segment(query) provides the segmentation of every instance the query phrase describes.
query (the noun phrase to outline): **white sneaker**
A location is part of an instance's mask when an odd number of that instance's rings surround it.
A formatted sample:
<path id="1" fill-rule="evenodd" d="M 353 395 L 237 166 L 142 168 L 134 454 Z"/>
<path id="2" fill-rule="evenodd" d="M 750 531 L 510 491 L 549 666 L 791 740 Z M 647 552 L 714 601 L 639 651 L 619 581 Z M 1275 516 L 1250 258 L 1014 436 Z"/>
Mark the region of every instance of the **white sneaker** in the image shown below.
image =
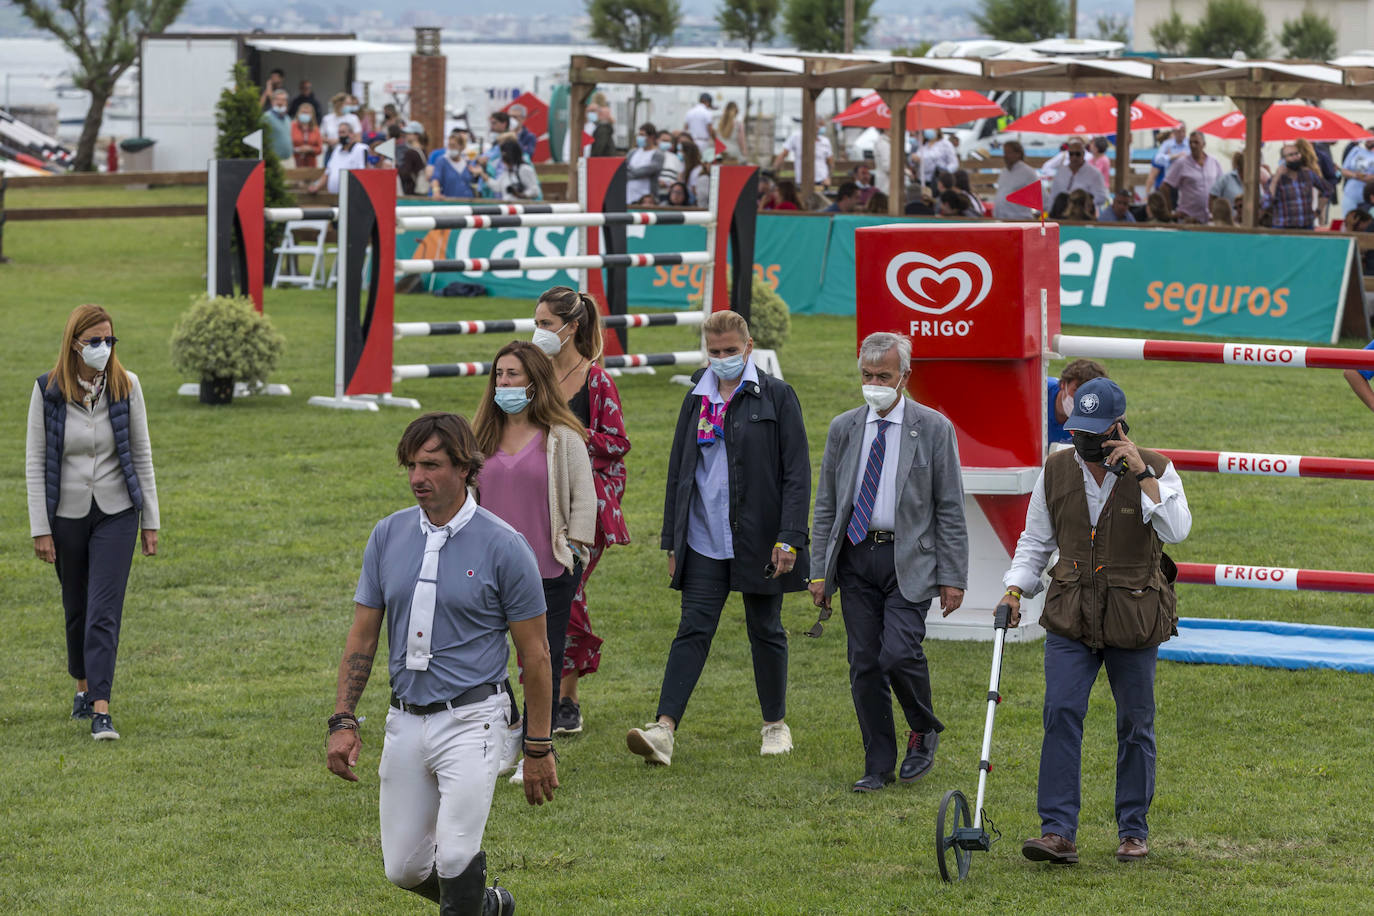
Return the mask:
<path id="1" fill-rule="evenodd" d="M 793 746 L 790 730 L 786 723 L 781 721 L 773 724 L 765 724 L 761 731 L 762 739 L 760 755 L 777 755 L 792 752 Z"/>
<path id="2" fill-rule="evenodd" d="M 644 758 L 647 764 L 670 766 L 674 742 L 674 731 L 660 722 L 651 722 L 642 729 L 638 728 L 631 729 L 627 735 L 627 745 L 632 752 Z"/>
<path id="3" fill-rule="evenodd" d="M 507 729 L 506 733 L 502 738 L 502 744 L 500 750 L 500 763 L 497 775 L 504 775 L 516 768 L 517 763 L 520 759 L 521 751 L 523 722 L 519 720 Z"/>
<path id="4" fill-rule="evenodd" d="M 515 771 L 508 781 L 512 785 L 523 785 L 523 758 L 521 758 L 515 767 Z"/>

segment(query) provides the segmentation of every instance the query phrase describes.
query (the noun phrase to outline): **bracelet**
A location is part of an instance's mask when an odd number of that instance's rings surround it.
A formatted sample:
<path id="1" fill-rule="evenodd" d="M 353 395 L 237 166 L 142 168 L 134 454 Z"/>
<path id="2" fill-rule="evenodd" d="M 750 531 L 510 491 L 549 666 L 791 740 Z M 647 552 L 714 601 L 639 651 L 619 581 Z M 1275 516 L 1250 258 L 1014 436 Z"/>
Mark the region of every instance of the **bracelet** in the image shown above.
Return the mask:
<path id="1" fill-rule="evenodd" d="M 1007 588 L 1004 594 L 1013 596 L 1019 599 L 1023 597 L 1023 594 L 1020 588 L 1013 586 Z"/>
<path id="2" fill-rule="evenodd" d="M 328 733 L 332 735 L 333 733 L 344 730 L 359 730 L 361 726 L 355 721 L 342 721 L 335 724 L 331 724 L 328 729 Z"/>
<path id="3" fill-rule="evenodd" d="M 790 554 L 795 555 L 797 551 L 794 547 L 789 544 L 782 542 L 776 542 L 774 547 Z"/>
<path id="4" fill-rule="evenodd" d="M 525 750 L 525 757 L 532 759 L 541 759 L 552 754 L 556 762 L 559 758 L 556 748 L 552 745 L 550 745 L 535 754 L 528 749 Z"/>
<path id="5" fill-rule="evenodd" d="M 359 721 L 354 713 L 348 712 L 341 712 L 330 716 L 328 720 L 328 724 L 331 729 L 342 722 L 349 721 L 353 723 L 351 727 L 356 728 L 359 726 Z"/>
<path id="6" fill-rule="evenodd" d="M 539 744 L 553 744 L 553 737 L 543 738 L 536 738 L 526 737 L 522 740 L 526 743 Z"/>

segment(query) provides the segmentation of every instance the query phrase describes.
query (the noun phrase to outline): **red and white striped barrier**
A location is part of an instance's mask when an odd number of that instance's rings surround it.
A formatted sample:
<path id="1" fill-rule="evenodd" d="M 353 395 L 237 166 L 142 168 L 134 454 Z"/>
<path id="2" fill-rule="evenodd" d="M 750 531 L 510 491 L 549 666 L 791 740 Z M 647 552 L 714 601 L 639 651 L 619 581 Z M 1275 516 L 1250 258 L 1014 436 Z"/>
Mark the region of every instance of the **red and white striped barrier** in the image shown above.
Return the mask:
<path id="1" fill-rule="evenodd" d="M 476 376 L 490 374 L 492 364 L 488 362 L 469 363 L 393 365 L 393 380 Z M 702 352 L 698 350 L 653 354 L 614 355 L 603 358 L 606 369 L 620 369 L 659 366 L 701 365 L 704 361 Z"/>
<path id="2" fill-rule="evenodd" d="M 1374 370 L 1374 350 L 1226 342 L 1207 342 L 1057 335 L 1053 347 L 1059 355 L 1065 357 L 1092 357 L 1112 359 L 1154 360 L 1272 367 Z"/>
<path id="3" fill-rule="evenodd" d="M 620 213 L 576 213 L 434 216 L 427 213 L 415 216 L 397 216 L 397 230 L 426 232 L 438 229 L 474 229 L 532 227 L 597 227 L 619 225 L 709 225 L 714 219 L 713 214 L 705 211 L 670 211 L 666 212 L 637 211 Z"/>
<path id="4" fill-rule="evenodd" d="M 1179 562 L 1178 567 L 1178 583 L 1278 590 L 1295 590 L 1374 594 L 1374 574 L 1355 572 L 1277 567 L 1191 563 Z"/>
<path id="5" fill-rule="evenodd" d="M 1209 472 L 1228 474 L 1288 477 L 1327 478 L 1358 480 L 1374 480 L 1374 460 L 1275 454 L 1169 449 L 1160 449 L 1160 453 L 1169 458 L 1177 470 Z"/>
<path id="6" fill-rule="evenodd" d="M 537 203 L 524 204 L 422 205 L 396 206 L 397 219 L 416 218 L 407 214 L 423 212 L 428 218 L 451 218 L 481 215 L 488 216 L 534 214 L 576 214 L 584 212 L 580 203 Z M 336 220 L 338 216 L 338 207 L 317 207 L 313 208 L 265 208 L 264 215 L 267 222 L 284 222 L 296 220 Z"/>
<path id="7" fill-rule="evenodd" d="M 395 264 L 397 274 L 420 274 L 442 272 L 481 272 L 549 270 L 596 270 L 606 268 L 631 268 L 676 265 L 693 265 L 710 263 L 712 255 L 707 251 L 628 254 L 584 255 L 551 257 L 445 259 L 439 260 L 417 259 L 396 259 Z"/>
<path id="8" fill-rule="evenodd" d="M 494 333 L 531 333 L 536 327 L 534 318 L 519 319 L 477 320 L 449 322 L 398 322 L 394 324 L 396 338 L 426 336 L 471 335 Z M 632 328 L 656 326 L 700 326 L 705 316 L 699 311 L 658 314 L 609 315 L 600 317 L 602 326 L 609 328 Z"/>

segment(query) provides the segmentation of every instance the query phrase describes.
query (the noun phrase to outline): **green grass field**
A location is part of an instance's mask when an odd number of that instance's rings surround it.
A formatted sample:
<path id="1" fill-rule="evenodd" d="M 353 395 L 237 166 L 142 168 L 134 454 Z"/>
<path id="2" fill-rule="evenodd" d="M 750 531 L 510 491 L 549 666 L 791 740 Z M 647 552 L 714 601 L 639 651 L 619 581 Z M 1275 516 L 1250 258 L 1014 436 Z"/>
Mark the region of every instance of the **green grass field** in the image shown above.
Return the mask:
<path id="1" fill-rule="evenodd" d="M 393 449 L 410 411 L 358 414 L 307 407 L 306 397 L 331 390 L 332 294 L 269 290 L 265 307 L 289 342 L 277 375 L 295 394 L 210 408 L 177 394 L 166 341 L 177 317 L 204 282 L 203 222 L 186 219 L 10 224 L 0 282 L 8 355 L 0 366 L 0 454 L 3 608 L 0 701 L 0 913 L 400 913 L 433 909 L 385 881 L 378 838 L 376 769 L 387 688 L 379 671 L 359 708 L 367 716 L 359 784 L 344 784 L 323 767 L 325 728 L 363 544 L 374 521 L 411 501 Z M 739 600 L 731 600 L 669 769 L 649 769 L 624 749 L 624 731 L 651 718 L 678 608 L 657 543 L 667 446 L 682 390 L 661 374 L 619 380 L 633 447 L 625 507 L 635 542 L 607 553 L 589 589 L 594 624 L 606 641 L 601 671 L 582 685 L 586 734 L 560 743 L 562 788 L 554 804 L 532 809 L 502 781 L 485 837 L 491 873 L 514 891 L 521 913 L 1366 912 L 1374 871 L 1366 844 L 1371 677 L 1159 663 L 1159 766 L 1149 862 L 1128 867 L 1114 862 L 1112 702 L 1103 678 L 1094 694 L 1085 738 L 1081 866 L 1057 871 L 1021 859 L 1019 841 L 1039 832 L 1034 802 L 1042 688 L 1039 643 L 1008 648 L 987 808 L 1003 837 L 957 887 L 939 882 L 933 853 L 936 806 L 947 788 L 974 791 L 989 658 L 988 644 L 929 642 L 937 711 L 947 725 L 934 770 L 919 784 L 861 797 L 848 791 L 863 763 L 849 692 L 840 614 L 816 641 L 801 636 L 815 614 L 800 594 L 783 605 L 792 640 L 789 716 L 797 749 L 784 759 L 759 758 L 758 715 Z M 23 493 L 23 429 L 33 378 L 53 362 L 66 312 L 87 300 L 113 310 L 122 360 L 144 380 L 164 523 L 159 557 L 134 561 L 112 709 L 123 741 L 97 744 L 71 720 L 57 580 L 32 554 Z M 1367 456 L 1374 420 L 1334 372 L 1117 362 L 1110 368 L 1131 399 L 1132 435 L 1144 445 Z M 1191 475 L 1184 477 L 1195 520 L 1191 538 L 1170 552 L 1184 560 L 1368 570 L 1369 488 L 1359 483 Z M 829 418 L 859 402 L 852 318 L 798 317 L 781 365 L 802 398 L 816 464 Z M 1374 609 L 1370 597 L 1180 587 L 1181 614 L 1366 626 Z M 532 303 L 400 297 L 398 320 L 528 315 Z M 397 386 L 429 408 L 472 412 L 481 381 L 436 379 Z M 501 340 L 440 338 L 399 344 L 400 361 L 488 358 Z M 635 330 L 644 350 L 691 347 L 690 330 Z M 12 206 L 40 205 L 13 192 Z"/>

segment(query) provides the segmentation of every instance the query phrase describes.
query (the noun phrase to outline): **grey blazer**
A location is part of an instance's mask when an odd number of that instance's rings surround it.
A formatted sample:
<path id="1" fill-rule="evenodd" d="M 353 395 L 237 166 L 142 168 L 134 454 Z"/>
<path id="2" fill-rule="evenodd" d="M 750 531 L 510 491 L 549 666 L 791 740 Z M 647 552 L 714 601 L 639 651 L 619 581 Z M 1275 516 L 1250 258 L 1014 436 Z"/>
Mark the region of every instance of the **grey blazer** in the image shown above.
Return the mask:
<path id="1" fill-rule="evenodd" d="M 905 397 L 896 482 L 895 533 L 895 562 L 900 592 L 909 602 L 918 603 L 938 596 L 939 585 L 967 589 L 968 547 L 961 474 L 954 428 L 946 416 Z M 830 425 L 821 464 L 812 528 L 813 569 L 824 570 L 826 596 L 837 591 L 836 572 L 853 505 L 855 483 L 859 466 L 868 407 L 864 405 L 837 416 Z"/>

